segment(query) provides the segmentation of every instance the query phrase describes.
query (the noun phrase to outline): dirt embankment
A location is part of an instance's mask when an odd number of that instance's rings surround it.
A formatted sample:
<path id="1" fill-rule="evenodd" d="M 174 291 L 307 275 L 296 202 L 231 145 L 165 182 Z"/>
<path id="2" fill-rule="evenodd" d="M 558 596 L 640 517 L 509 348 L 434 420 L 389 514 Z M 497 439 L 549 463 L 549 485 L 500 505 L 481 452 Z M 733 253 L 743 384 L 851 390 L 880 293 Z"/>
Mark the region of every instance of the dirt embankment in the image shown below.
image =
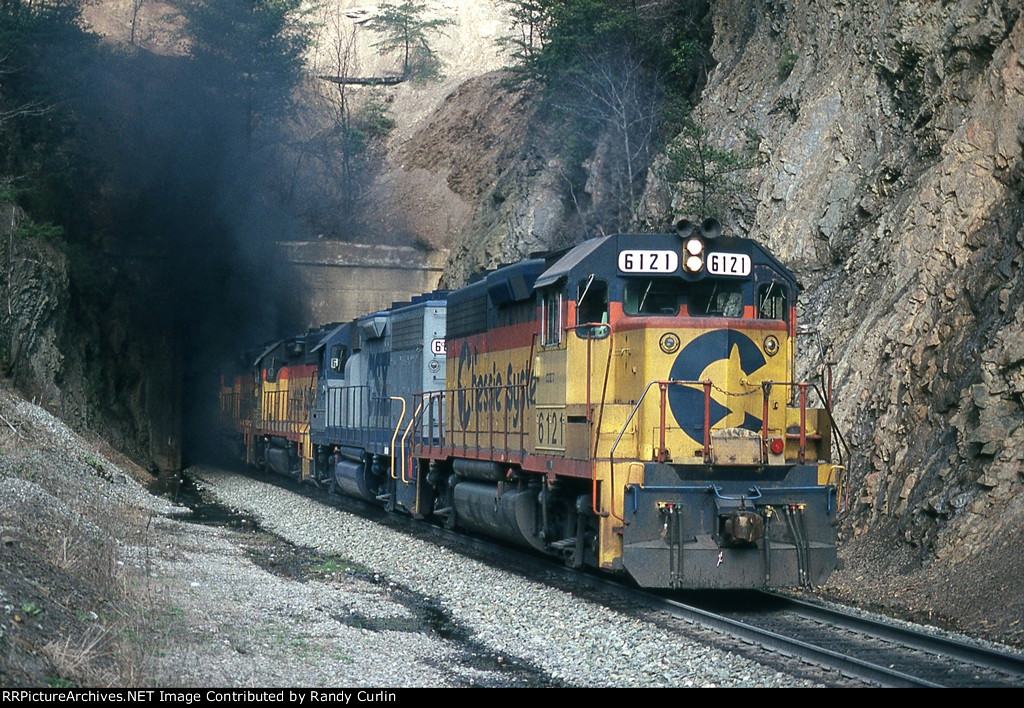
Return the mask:
<path id="1" fill-rule="evenodd" d="M 144 473 L 101 442 L 84 440 L 47 412 L 13 395 L 4 383 L 0 385 L 0 639 L 0 684 L 7 686 L 136 685 L 146 678 L 144 635 L 152 602 L 140 586 L 155 540 L 151 524 L 154 515 L 168 511 L 170 505 L 148 494 L 125 470 L 144 477 Z"/>
<path id="2" fill-rule="evenodd" d="M 552 685 L 543 674 L 485 650 L 468 634 L 449 624 L 435 601 L 407 590 L 378 573 L 338 555 L 325 555 L 261 530 L 252 518 L 209 503 L 193 489 L 187 492 L 194 512 L 149 493 L 140 481 L 156 481 L 100 441 L 83 439 L 45 411 L 11 393 L 6 382 L 0 380 L 0 685 L 7 687 L 328 686 L 332 685 L 393 686 Z"/>

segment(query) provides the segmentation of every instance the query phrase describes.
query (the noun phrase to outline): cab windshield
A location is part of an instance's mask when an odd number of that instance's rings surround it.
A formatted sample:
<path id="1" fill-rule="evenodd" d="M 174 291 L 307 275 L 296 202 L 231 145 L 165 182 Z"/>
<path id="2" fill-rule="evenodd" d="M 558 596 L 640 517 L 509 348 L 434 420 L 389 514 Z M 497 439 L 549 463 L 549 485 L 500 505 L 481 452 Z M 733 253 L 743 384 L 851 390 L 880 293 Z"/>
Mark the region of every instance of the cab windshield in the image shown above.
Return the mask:
<path id="1" fill-rule="evenodd" d="M 648 279 L 646 280 L 629 280 L 625 287 L 623 299 L 623 310 L 628 315 L 678 315 L 682 294 L 681 284 L 677 281 L 664 279 Z"/>
<path id="2" fill-rule="evenodd" d="M 693 317 L 711 317 L 742 318 L 744 314 L 744 282 L 732 279 L 706 279 L 692 284 L 673 279 L 648 279 L 644 280 L 631 280 L 626 283 L 623 296 L 623 310 L 628 315 L 677 315 L 683 302 L 687 305 L 689 315 Z"/>
<path id="3" fill-rule="evenodd" d="M 742 287 L 742 283 L 734 280 L 704 280 L 693 285 L 690 296 L 689 309 L 689 315 L 698 317 L 707 316 L 734 318 L 743 317 L 744 305 Z"/>

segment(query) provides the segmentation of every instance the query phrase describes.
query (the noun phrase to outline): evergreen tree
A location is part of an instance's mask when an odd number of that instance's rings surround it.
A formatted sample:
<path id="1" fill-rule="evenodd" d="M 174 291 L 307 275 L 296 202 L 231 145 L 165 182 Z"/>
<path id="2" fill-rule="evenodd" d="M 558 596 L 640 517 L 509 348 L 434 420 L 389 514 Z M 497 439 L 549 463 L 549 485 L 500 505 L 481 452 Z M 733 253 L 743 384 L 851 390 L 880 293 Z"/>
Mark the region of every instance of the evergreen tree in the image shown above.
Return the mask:
<path id="1" fill-rule="evenodd" d="M 80 3 L 75 0 L 5 0 L 0 6 L 0 168 L 4 199 L 15 198 L 33 219 L 42 222 L 55 222 L 67 229 L 81 194 L 70 183 L 76 171 L 75 161 L 80 148 L 75 135 L 77 116 L 72 107 L 72 94 L 88 81 L 83 77 L 100 53 L 97 37 L 85 31 L 81 24 Z"/>
<path id="2" fill-rule="evenodd" d="M 309 44 L 311 31 L 302 0 L 185 0 L 183 8 L 184 29 L 191 46 L 191 54 L 202 75 L 200 83 L 206 86 L 210 98 L 237 117 L 245 143 L 245 153 L 250 154 L 260 141 L 274 141 L 273 129 L 283 121 L 292 108 L 291 93 L 302 77 L 304 53 Z"/>
<path id="3" fill-rule="evenodd" d="M 666 163 L 660 170 L 660 176 L 668 182 L 680 198 L 680 210 L 693 218 L 701 219 L 712 216 L 723 222 L 727 212 L 737 206 L 737 202 L 748 189 L 740 178 L 741 173 L 758 166 L 756 136 L 748 136 L 748 149 L 737 151 L 718 148 L 712 144 L 707 131 L 688 115 L 683 121 L 682 131 L 666 150 Z"/>
<path id="4" fill-rule="evenodd" d="M 377 15 L 366 24 L 369 28 L 383 35 L 383 39 L 374 44 L 383 55 L 397 50 L 402 52 L 403 60 L 402 76 L 407 78 L 414 75 L 421 76 L 432 71 L 435 66 L 428 40 L 430 36 L 442 33 L 444 28 L 453 24 L 453 20 L 442 18 L 425 19 L 423 15 L 427 8 L 426 4 L 406 0 L 398 4 L 383 3 L 379 6 Z"/>
<path id="5" fill-rule="evenodd" d="M 512 35 L 499 39 L 499 43 L 509 46 L 514 63 L 511 68 L 519 75 L 534 78 L 534 68 L 544 47 L 549 21 L 548 10 L 548 0 L 505 0 L 506 8 L 511 18 Z"/>

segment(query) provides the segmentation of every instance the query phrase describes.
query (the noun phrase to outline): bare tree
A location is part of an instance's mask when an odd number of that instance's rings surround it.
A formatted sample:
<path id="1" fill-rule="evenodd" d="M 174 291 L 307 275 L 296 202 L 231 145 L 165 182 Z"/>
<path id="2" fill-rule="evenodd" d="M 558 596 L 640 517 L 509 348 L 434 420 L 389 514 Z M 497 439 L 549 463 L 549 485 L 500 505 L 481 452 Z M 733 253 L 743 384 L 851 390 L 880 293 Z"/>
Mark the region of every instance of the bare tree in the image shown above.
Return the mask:
<path id="1" fill-rule="evenodd" d="M 315 39 L 315 63 L 311 68 L 311 86 L 317 100 L 307 102 L 305 109 L 296 116 L 297 132 L 303 136 L 293 148 L 294 166 L 288 195 L 291 200 L 298 193 L 313 195 L 300 208 L 317 227 L 337 236 L 356 231 L 361 222 L 369 187 L 373 180 L 380 146 L 392 123 L 387 113 L 387 105 L 375 88 L 360 80 L 356 41 L 357 28 L 332 8 L 324 8 Z M 299 182 L 305 183 L 300 191 Z"/>
<path id="2" fill-rule="evenodd" d="M 654 155 L 661 99 L 658 81 L 633 52 L 625 51 L 598 56 L 592 53 L 585 53 L 582 71 L 574 73 L 567 82 L 569 98 L 561 100 L 560 107 L 582 121 L 596 123 L 600 136 L 592 170 L 609 185 L 610 211 L 611 226 L 618 230 L 626 229 L 637 220 L 642 184 Z"/>
<path id="3" fill-rule="evenodd" d="M 357 211 L 365 187 L 359 180 L 360 175 L 356 164 L 360 146 L 357 137 L 353 132 L 352 93 L 355 89 L 343 80 L 335 82 L 321 82 L 321 95 L 329 112 L 329 125 L 326 137 L 333 143 L 340 161 L 340 194 L 343 214 L 350 216 Z M 356 65 L 355 50 L 355 26 L 348 30 L 339 13 L 334 13 L 331 23 L 326 55 L 333 75 L 342 79 L 349 78 Z"/>
<path id="4" fill-rule="evenodd" d="M 131 14 L 130 37 L 130 43 L 133 47 L 136 42 L 136 36 L 139 17 L 140 12 L 144 4 L 145 0 L 131 0 Z"/>

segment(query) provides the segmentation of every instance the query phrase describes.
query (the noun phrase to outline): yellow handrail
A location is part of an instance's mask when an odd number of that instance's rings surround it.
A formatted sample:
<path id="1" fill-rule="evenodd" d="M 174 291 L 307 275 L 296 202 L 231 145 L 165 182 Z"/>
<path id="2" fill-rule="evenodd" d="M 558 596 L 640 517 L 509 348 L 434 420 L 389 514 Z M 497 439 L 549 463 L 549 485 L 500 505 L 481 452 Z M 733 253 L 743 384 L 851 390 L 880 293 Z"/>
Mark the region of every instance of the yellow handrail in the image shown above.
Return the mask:
<path id="1" fill-rule="evenodd" d="M 406 467 L 405 460 L 406 440 L 411 430 L 416 419 L 423 407 L 422 399 L 412 415 L 409 423 L 402 437 L 401 447 L 402 457 L 401 470 L 402 482 L 409 485 L 410 481 L 405 479 L 405 471 Z"/>
<path id="2" fill-rule="evenodd" d="M 397 480 L 397 477 L 395 473 L 395 441 L 401 428 L 406 410 L 406 402 L 403 397 L 391 396 L 390 399 L 394 401 L 402 401 L 402 408 L 399 420 L 397 424 L 391 440 L 390 457 L 390 475 L 392 480 Z"/>

